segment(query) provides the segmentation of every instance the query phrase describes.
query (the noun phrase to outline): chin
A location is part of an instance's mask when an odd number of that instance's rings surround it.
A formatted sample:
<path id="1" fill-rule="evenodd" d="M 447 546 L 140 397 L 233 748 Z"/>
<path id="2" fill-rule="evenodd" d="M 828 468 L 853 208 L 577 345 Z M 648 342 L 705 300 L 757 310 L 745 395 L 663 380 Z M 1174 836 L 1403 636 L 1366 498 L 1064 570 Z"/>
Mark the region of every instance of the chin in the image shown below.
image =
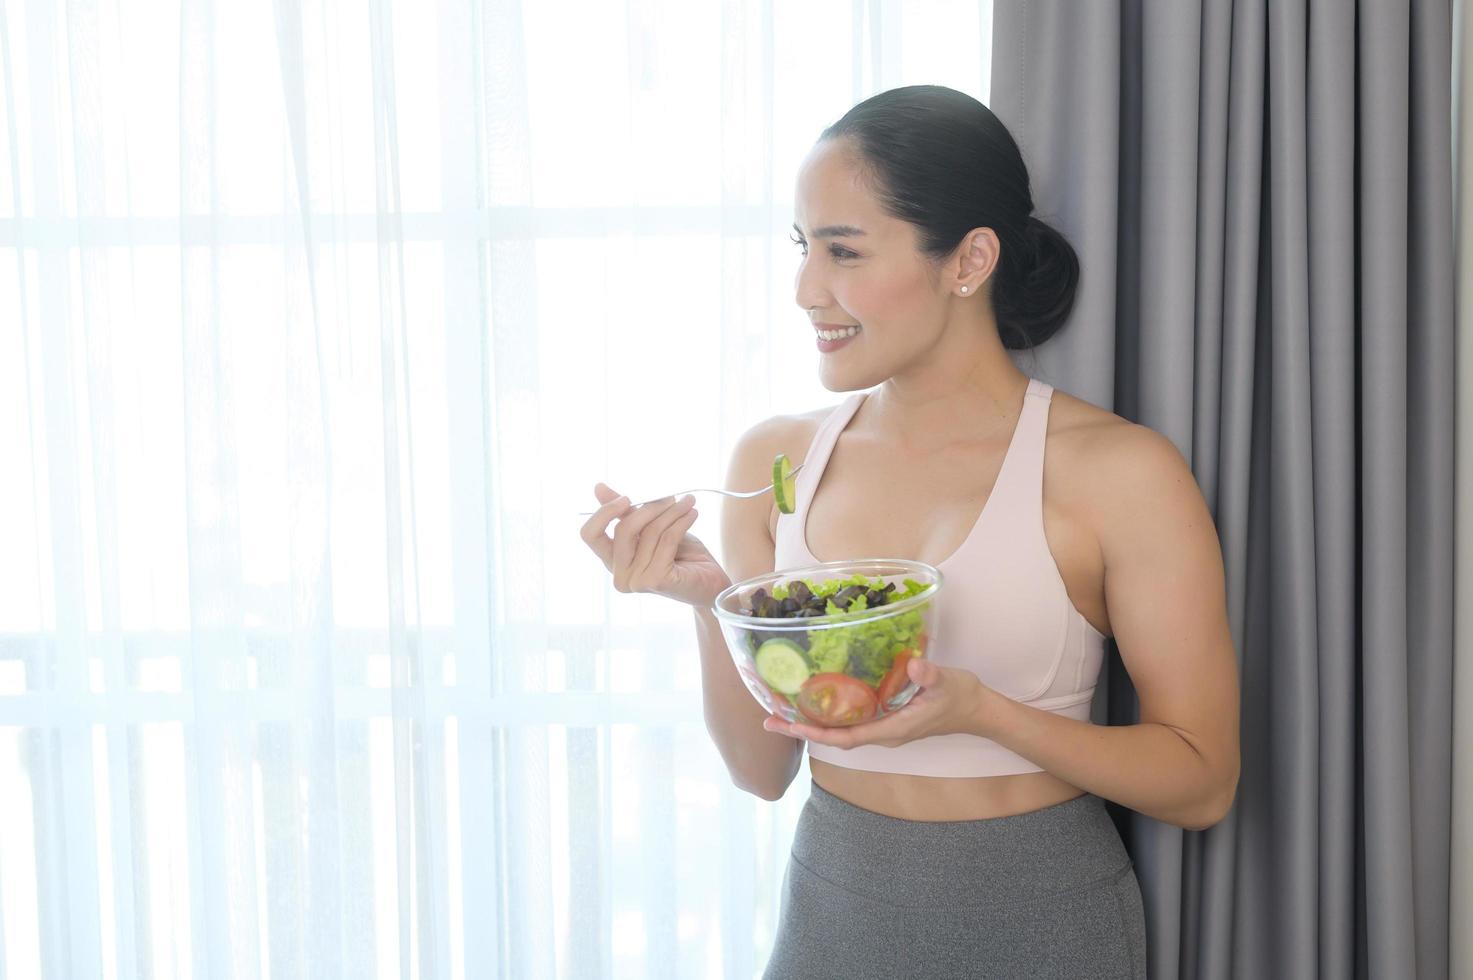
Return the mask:
<path id="1" fill-rule="evenodd" d="M 819 374 L 819 380 L 826 390 L 836 393 L 849 393 L 869 390 L 882 383 L 887 376 L 872 378 L 857 376 L 850 372 L 833 372 L 821 370 Z"/>
<path id="2" fill-rule="evenodd" d="M 820 373 L 820 382 L 826 390 L 838 394 L 844 394 L 864 390 L 870 386 L 861 384 L 857 384 L 848 379 L 841 378 L 837 379 L 828 377 Z"/>

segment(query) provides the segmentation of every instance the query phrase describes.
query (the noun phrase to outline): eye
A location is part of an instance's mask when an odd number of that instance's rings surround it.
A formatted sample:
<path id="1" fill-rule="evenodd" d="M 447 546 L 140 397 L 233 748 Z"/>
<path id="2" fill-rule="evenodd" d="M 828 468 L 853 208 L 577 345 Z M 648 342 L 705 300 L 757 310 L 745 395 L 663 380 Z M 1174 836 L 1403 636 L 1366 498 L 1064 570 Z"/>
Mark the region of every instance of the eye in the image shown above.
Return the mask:
<path id="1" fill-rule="evenodd" d="M 836 259 L 850 259 L 859 258 L 858 254 L 838 244 L 830 244 L 829 251 L 832 257 Z M 803 247 L 803 254 L 807 256 L 807 245 L 806 241 L 798 237 L 790 235 L 790 241 Z"/>

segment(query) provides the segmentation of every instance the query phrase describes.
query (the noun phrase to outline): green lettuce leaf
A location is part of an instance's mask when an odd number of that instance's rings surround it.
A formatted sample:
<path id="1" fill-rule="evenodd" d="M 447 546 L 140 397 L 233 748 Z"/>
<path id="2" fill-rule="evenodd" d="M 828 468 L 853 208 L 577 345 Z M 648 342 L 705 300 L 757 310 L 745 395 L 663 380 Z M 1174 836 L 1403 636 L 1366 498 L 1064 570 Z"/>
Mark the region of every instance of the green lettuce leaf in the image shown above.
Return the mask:
<path id="1" fill-rule="evenodd" d="M 808 655 L 816 672 L 842 671 L 874 685 L 879 683 L 901 651 L 918 648 L 918 640 L 924 625 L 922 613 L 923 606 L 896 615 L 839 626 L 811 629 Z M 838 608 L 830 601 L 830 613 Z"/>

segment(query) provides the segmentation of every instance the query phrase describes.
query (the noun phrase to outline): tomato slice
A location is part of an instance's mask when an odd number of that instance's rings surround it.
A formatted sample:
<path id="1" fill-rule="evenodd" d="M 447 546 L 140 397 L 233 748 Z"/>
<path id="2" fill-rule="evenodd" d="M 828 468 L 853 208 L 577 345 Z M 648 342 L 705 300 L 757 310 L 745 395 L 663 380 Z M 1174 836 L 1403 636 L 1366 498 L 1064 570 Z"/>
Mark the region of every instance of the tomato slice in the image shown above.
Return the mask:
<path id="1" fill-rule="evenodd" d="M 890 700 L 898 694 L 909 682 L 907 667 L 908 662 L 916 656 L 913 650 L 904 650 L 897 655 L 891 667 L 882 680 L 877 691 L 877 697 L 881 705 L 888 706 Z"/>
<path id="2" fill-rule="evenodd" d="M 828 727 L 838 727 L 856 724 L 873 718 L 879 711 L 879 701 L 874 691 L 862 681 L 843 673 L 829 672 L 813 675 L 801 686 L 796 700 L 799 711 L 814 723 Z"/>

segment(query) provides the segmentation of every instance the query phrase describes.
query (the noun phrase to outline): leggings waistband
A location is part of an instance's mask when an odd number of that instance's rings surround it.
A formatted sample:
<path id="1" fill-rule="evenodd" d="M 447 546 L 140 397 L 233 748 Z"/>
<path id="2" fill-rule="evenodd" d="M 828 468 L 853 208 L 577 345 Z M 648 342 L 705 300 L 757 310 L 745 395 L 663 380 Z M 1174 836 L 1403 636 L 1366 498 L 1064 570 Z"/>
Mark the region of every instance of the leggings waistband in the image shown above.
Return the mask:
<path id="1" fill-rule="evenodd" d="M 813 783 L 795 832 L 791 857 L 811 872 L 844 889 L 886 904 L 901 906 L 989 905 L 1034 899 L 1054 893 L 1077 890 L 1116 877 L 1132 864 L 1102 798 L 1090 793 L 1034 811 L 989 819 L 958 821 L 916 821 L 887 816 L 854 805 Z"/>

